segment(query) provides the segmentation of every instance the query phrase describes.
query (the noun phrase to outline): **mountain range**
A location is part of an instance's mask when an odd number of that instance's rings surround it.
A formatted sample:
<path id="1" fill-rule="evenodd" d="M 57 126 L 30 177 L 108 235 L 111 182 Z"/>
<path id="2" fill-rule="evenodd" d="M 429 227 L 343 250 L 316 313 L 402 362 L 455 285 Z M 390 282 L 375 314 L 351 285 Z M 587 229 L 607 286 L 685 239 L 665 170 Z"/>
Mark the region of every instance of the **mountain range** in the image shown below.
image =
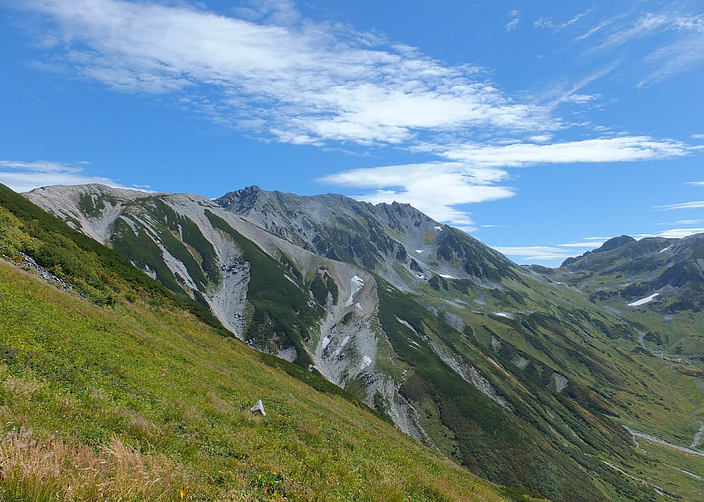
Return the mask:
<path id="1" fill-rule="evenodd" d="M 248 187 L 212 201 L 198 195 L 151 193 L 93 185 L 40 188 L 24 197 L 133 264 L 220 327 L 253 348 L 294 363 L 306 373 L 321 376 L 371 408 L 408 435 L 490 481 L 535 493 L 554 501 L 641 500 L 702 500 L 704 408 L 704 336 L 700 331 L 704 293 L 704 235 L 675 239 L 617 237 L 555 269 L 519 266 L 462 231 L 437 222 L 407 204 L 369 204 L 333 194 L 306 197 Z M 40 266 L 50 265 L 46 258 L 35 257 Z"/>

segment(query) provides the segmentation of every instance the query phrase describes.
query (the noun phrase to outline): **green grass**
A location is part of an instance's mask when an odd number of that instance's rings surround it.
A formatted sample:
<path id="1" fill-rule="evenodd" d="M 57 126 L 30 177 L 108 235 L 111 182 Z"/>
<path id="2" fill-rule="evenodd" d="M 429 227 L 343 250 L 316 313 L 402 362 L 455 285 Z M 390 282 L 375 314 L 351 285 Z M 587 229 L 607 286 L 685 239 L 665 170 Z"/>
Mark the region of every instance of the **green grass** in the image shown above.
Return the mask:
<path id="1" fill-rule="evenodd" d="M 111 445 L 122 445 L 139 467 L 126 477 L 167 469 L 173 484 L 188 485 L 192 499 L 310 499 L 321 492 L 323 499 L 441 500 L 474 495 L 445 480 L 427 483 L 411 461 L 425 449 L 401 451 L 406 443 L 380 417 L 346 393 L 308 370 L 303 346 L 314 333 L 325 300 L 338 294 L 330 275 L 309 270 L 303 274 L 285 254 L 273 259 L 218 217 L 206 211 L 210 224 L 236 243 L 251 268 L 246 341 L 264 350 L 291 345 L 299 349 L 299 366 L 251 351 L 239 342 L 216 335 L 228 334 L 207 311 L 183 295 L 178 299 L 120 258 L 0 190 L 9 210 L 0 207 L 0 252 L 11 258 L 25 252 L 76 287 L 76 293 L 67 294 L 26 283 L 15 291 L 12 277 L 0 315 L 9 328 L 0 324 L 0 423 L 7 423 L 8 458 L 43 458 L 45 450 L 26 449 L 22 443 L 50 444 L 56 434 L 68 465 L 92 451 L 92 461 L 112 465 L 94 485 L 119 486 Z M 498 289 L 483 288 L 470 281 L 445 280 L 419 286 L 414 296 L 398 292 L 379 279 L 379 322 L 391 342 L 375 365 L 401 382 L 400 392 L 418 409 L 422 425 L 443 453 L 491 480 L 512 485 L 501 493 L 514 500 L 531 500 L 535 491 L 557 500 L 664 500 L 651 488 L 662 475 L 691 498 L 687 468 L 671 469 L 634 448 L 632 437 L 613 420 L 683 446 L 695 431 L 702 394 L 696 371 L 684 381 L 681 368 L 638 351 L 636 332 L 621 320 L 588 302 L 582 294 L 511 274 Z M 190 275 L 203 284 L 214 255 L 200 233 L 163 203 L 141 201 L 144 210 L 160 222 L 157 231 L 194 273 Z M 477 369 L 509 406 L 509 412 L 458 376 L 427 343 L 446 348 Z M 143 232 L 144 246 L 129 241 L 121 251 L 138 263 L 150 263 L 163 283 L 178 292 L 181 280 L 165 268 L 159 250 Z M 472 259 L 472 272 L 495 278 L 505 277 L 501 260 L 482 265 L 483 255 L 462 242 L 449 240 L 444 254 Z M 678 337 L 695 340 L 692 323 L 678 317 L 667 337 L 651 323 L 652 339 L 676 348 Z M 246 411 L 265 390 L 268 417 L 257 420 Z M 405 465 L 400 481 L 392 481 L 392 467 L 372 472 L 361 456 L 388 466 Z M 445 311 L 460 317 L 466 326 L 459 332 L 443 321 Z M 352 394 L 365 399 L 365 382 L 361 378 L 347 385 Z M 335 250 L 359 258 L 367 252 L 351 243 Z M 560 393 L 555 390 L 555 373 L 567 376 L 570 382 Z M 671 465 L 686 465 L 686 459 L 672 459 L 655 449 L 653 454 Z M 391 405 L 379 393 L 371 399 L 383 414 Z M 56 491 L 75 482 L 69 473 L 56 479 Z M 336 463 L 356 458 L 353 477 Z M 35 484 L 18 471 L 16 479 L 27 489 Z M 181 497 L 180 490 L 162 488 L 165 498 Z M 358 438 L 386 435 L 359 446 Z M 514 313 L 511 319 L 495 313 L 503 309 Z M 118 491 L 104 498 L 127 498 Z M 26 298 L 20 293 L 25 285 L 32 291 Z M 424 479 L 421 488 L 408 477 Z M 122 231 L 134 237 L 126 222 Z"/>
<path id="2" fill-rule="evenodd" d="M 432 285 L 420 287 L 415 293 L 416 300 L 439 313 L 438 317 L 391 290 L 381 288 L 380 318 L 390 338 L 400 358 L 413 367 L 421 367 L 408 382 L 419 389 L 412 396 L 427 430 L 446 454 L 461 461 L 463 448 L 476 451 L 490 443 L 495 451 L 511 450 L 497 464 L 522 450 L 520 442 L 503 442 L 500 435 L 479 445 L 474 434 L 464 436 L 456 431 L 471 430 L 488 413 L 508 431 L 519 430 L 518 437 L 527 438 L 527 457 L 510 460 L 511 468 L 492 472 L 482 469 L 496 460 L 475 453 L 475 458 L 464 462 L 483 475 L 513 486 L 525 486 L 558 500 L 560 489 L 551 466 L 557 466 L 559 482 L 571 484 L 586 471 L 601 497 L 617 500 L 666 500 L 653 490 L 658 475 L 674 476 L 673 483 L 687 485 L 686 474 L 666 468 L 634 448 L 631 438 L 615 421 L 686 447 L 697 427 L 702 411 L 694 409 L 702 400 L 702 387 L 695 384 L 696 378 L 684 378 L 673 363 L 668 365 L 648 355 L 632 352 L 637 345 L 637 332 L 624 321 L 589 303 L 582 293 L 568 288 L 557 288 L 524 277 L 523 282 L 505 281 L 505 292 L 488 292 L 466 281 L 447 280 L 431 292 Z M 478 369 L 510 403 L 521 424 L 518 428 L 483 403 L 487 398 L 470 399 L 464 413 L 439 415 L 437 409 L 451 410 L 473 393 L 464 391 L 458 399 L 451 386 L 462 387 L 456 375 L 432 361 L 414 362 L 406 357 L 431 358 L 430 354 L 413 354 L 414 334 L 395 320 L 396 315 L 430 338 L 436 336 Z M 647 467 L 651 470 L 650 487 L 618 472 L 604 462 L 616 465 L 626 472 L 636 472 Z M 438 322 L 447 310 L 459 316 L 466 323 L 463 334 Z M 487 365 L 483 355 L 489 355 L 512 375 L 504 379 Z M 561 394 L 556 393 L 554 372 L 567 376 L 569 383 Z M 542 480 L 543 487 L 515 481 L 528 471 L 533 481 Z M 504 309 L 514 312 L 513 320 L 493 313 Z M 517 366 L 519 358 L 528 361 L 522 369 Z M 517 465 L 525 465 L 525 470 L 515 471 Z M 545 458 L 549 463 L 530 461 Z M 473 467 L 478 458 L 481 467 Z M 537 476 L 532 469 L 543 472 Z"/>
<path id="3" fill-rule="evenodd" d="M 380 281 L 380 320 L 398 358 L 408 370 L 408 377 L 399 390 L 419 410 L 421 423 L 443 452 L 491 480 L 503 484 L 540 493 L 554 500 L 601 500 L 606 494 L 591 480 L 595 476 L 610 480 L 612 473 L 604 464 L 591 461 L 587 455 L 627 458 L 636 463 L 643 461 L 634 450 L 629 435 L 612 421 L 582 407 L 571 399 L 547 390 L 544 382 L 526 373 L 518 372 L 516 379 L 498 378 L 486 358 L 470 345 L 465 335 L 443 323 L 408 297 Z M 446 344 L 485 375 L 512 409 L 509 413 L 471 384 L 464 381 L 433 352 L 421 338 Z M 653 491 L 626 480 L 618 480 L 618 485 L 629 500 L 646 500 Z M 499 353 L 492 356 L 504 367 L 511 368 L 512 363 Z M 586 395 L 586 389 L 576 387 L 577 392 Z M 572 442 L 572 447 L 559 447 Z"/>
<path id="4" fill-rule="evenodd" d="M 224 338 L 183 310 L 119 301 L 111 307 L 100 307 L 50 286 L 11 265 L 0 263 L 0 341 L 3 360 L 0 367 L 0 415 L 3 427 L 2 457 L 20 459 L 6 469 L 0 491 L 1 500 L 62 500 L 71 490 L 97 490 L 93 500 L 107 500 L 120 491 L 100 491 L 100 486 L 120 486 L 156 471 L 170 483 L 158 485 L 153 493 L 126 495 L 123 500 L 179 500 L 181 487 L 192 500 L 503 500 L 494 488 L 408 438 L 365 407 L 329 392 L 320 392 L 263 361 L 260 355 L 232 338 Z M 36 466 L 46 454 L 63 459 L 41 491 L 36 483 Z M 81 480 L 81 473 L 71 460 L 81 457 L 88 463 L 115 462 L 92 480 Z M 110 452 L 118 444 L 142 467 L 124 470 Z M 256 418 L 247 411 L 261 397 L 268 415 Z"/>

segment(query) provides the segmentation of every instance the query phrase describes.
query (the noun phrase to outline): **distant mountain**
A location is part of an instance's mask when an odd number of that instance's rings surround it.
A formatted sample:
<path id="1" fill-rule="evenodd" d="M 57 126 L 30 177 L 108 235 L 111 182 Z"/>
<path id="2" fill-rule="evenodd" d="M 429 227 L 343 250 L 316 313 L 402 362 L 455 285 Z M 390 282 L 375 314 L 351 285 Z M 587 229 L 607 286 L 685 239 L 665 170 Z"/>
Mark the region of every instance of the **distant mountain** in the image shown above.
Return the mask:
<path id="1" fill-rule="evenodd" d="M 690 404 L 704 395 L 696 385 L 698 361 L 686 372 L 673 369 L 669 361 L 644 348 L 643 325 L 595 297 L 600 275 L 641 277 L 637 281 L 670 281 L 669 288 L 687 288 L 665 264 L 654 268 L 637 262 L 668 247 L 621 237 L 555 270 L 520 267 L 467 234 L 436 222 L 407 204 L 367 204 L 334 194 L 306 197 L 248 187 L 212 201 L 196 195 L 154 194 L 89 185 L 80 187 L 47 187 L 26 194 L 27 198 L 110 247 L 180 296 L 207 306 L 223 325 L 251 346 L 289 360 L 326 377 L 393 421 L 400 429 L 492 481 L 537 492 L 553 500 L 666 500 L 671 495 L 691 498 L 689 469 L 656 464 L 634 443 L 643 433 L 696 453 L 701 412 Z M 674 476 L 681 488 L 659 483 Z"/>
<path id="2" fill-rule="evenodd" d="M 608 308 L 626 319 L 641 333 L 641 343 L 647 350 L 682 358 L 679 370 L 698 373 L 692 366 L 691 361 L 704 361 L 704 336 L 700 328 L 704 321 L 704 234 L 698 234 L 680 239 L 646 238 L 638 240 L 625 236 L 607 241 L 601 248 L 567 261 L 550 275 L 553 279 L 565 281 L 586 294 L 591 301 Z"/>

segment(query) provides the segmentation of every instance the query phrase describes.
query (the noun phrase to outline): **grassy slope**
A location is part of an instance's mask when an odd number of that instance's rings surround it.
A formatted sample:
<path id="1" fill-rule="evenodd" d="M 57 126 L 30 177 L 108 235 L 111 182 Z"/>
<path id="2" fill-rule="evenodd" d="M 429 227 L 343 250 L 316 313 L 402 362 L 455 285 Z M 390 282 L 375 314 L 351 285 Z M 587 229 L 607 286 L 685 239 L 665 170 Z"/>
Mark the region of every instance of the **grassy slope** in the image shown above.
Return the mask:
<path id="1" fill-rule="evenodd" d="M 568 431 L 573 430 L 588 444 L 573 444 L 599 462 L 598 476 L 589 468 L 590 477 L 611 498 L 628 498 L 641 501 L 645 494 L 663 500 L 652 488 L 691 500 L 704 500 L 704 496 L 691 486 L 699 480 L 672 466 L 690 465 L 692 473 L 700 472 L 702 458 L 671 449 L 669 457 L 660 455 L 662 449 L 644 455 L 611 419 L 642 432 L 654 435 L 686 448 L 700 425 L 703 388 L 700 378 L 683 378 L 664 361 L 639 351 L 636 331 L 622 320 L 592 304 L 580 293 L 569 288 L 550 287 L 527 278 L 524 283 L 506 284 L 510 289 L 492 292 L 483 291 L 457 281 L 443 281 L 432 295 L 416 291 L 425 303 L 434 300 L 429 306 L 444 312 L 449 310 L 462 317 L 466 324 L 464 339 L 455 332 L 444 330 L 437 331 L 455 350 L 482 370 L 481 362 L 472 346 L 479 347 L 505 368 L 520 382 L 520 386 L 512 385 L 510 379 L 498 380 L 483 370 L 501 394 L 508 396 L 524 387 L 523 402 L 512 402 L 520 415 L 524 404 L 532 409 L 524 418 L 554 439 L 554 445 L 560 445 L 560 434 L 570 443 L 576 438 Z M 569 385 L 559 394 L 555 392 L 554 371 L 569 377 Z M 491 310 L 512 312 L 513 319 L 491 314 Z M 577 450 L 566 450 L 569 456 L 584 465 Z M 502 471 L 490 476 L 495 480 L 512 473 Z M 556 463 L 561 471 L 570 471 L 567 463 Z M 590 427 L 584 427 L 579 423 L 586 414 Z M 528 364 L 521 370 L 517 365 L 520 357 Z M 628 473 L 631 477 L 620 475 L 614 467 Z M 467 307 L 454 309 L 451 304 L 463 304 Z M 672 464 L 672 457 L 678 458 L 680 463 Z M 482 408 L 486 414 L 492 407 L 488 406 Z M 504 477 L 503 483 L 515 482 Z M 473 312 L 474 307 L 486 313 Z M 608 436 L 619 438 L 614 443 Z M 645 489 L 644 480 L 651 488 Z"/>
<path id="2" fill-rule="evenodd" d="M 91 273 L 100 270 L 106 282 L 91 285 L 97 293 L 82 299 L 76 290 L 67 293 L 0 259 L 0 402 L 2 478 L 0 500 L 236 500 L 505 500 L 497 489 L 400 433 L 364 406 L 334 394 L 319 392 L 268 363 L 268 359 L 181 308 L 180 303 L 145 276 L 132 275 L 129 264 L 88 244 L 88 252 L 73 240 L 81 238 L 43 226 L 41 213 L 27 221 L 19 220 L 0 206 L 0 244 L 5 255 L 38 250 L 54 237 L 46 249 L 79 261 L 84 267 L 73 264 L 69 274 L 58 269 L 86 295 Z M 261 397 L 269 415 L 257 418 L 247 411 Z M 103 267 L 108 260 L 116 260 L 116 267 Z"/>
<path id="3" fill-rule="evenodd" d="M 411 372 L 400 390 L 421 413 L 421 422 L 433 438 L 446 438 L 439 446 L 447 453 L 493 481 L 515 486 L 522 486 L 544 494 L 554 500 L 600 500 L 608 497 L 617 500 L 654 500 L 655 492 L 651 489 L 620 476 L 604 462 L 619 464 L 625 458 L 631 464 L 641 464 L 645 459 L 635 450 L 627 432 L 593 409 L 587 410 L 574 401 L 550 390 L 534 376 L 519 371 L 507 379 L 492 379 L 494 387 L 506 398 L 513 411 L 507 413 L 473 386 L 463 381 L 433 354 L 421 349 L 423 344 L 416 334 L 444 340 L 487 376 L 492 374 L 489 361 L 469 343 L 468 338 L 453 330 L 408 298 L 382 286 L 380 290 L 380 318 L 400 360 L 407 364 Z M 491 354 L 502 366 L 511 369 L 511 361 L 500 354 Z M 400 324 L 399 318 L 413 326 L 415 333 Z"/>
<path id="4" fill-rule="evenodd" d="M 653 261 L 652 257 L 633 261 L 623 257 L 598 267 L 599 272 L 578 273 L 574 277 L 566 276 L 596 304 L 612 312 L 635 328 L 633 337 L 620 340 L 618 345 L 641 365 L 645 366 L 664 383 L 666 389 L 649 389 L 624 397 L 629 403 L 634 412 L 622 420 L 626 425 L 682 446 L 688 446 L 704 417 L 704 338 L 700 329 L 704 318 L 700 308 L 678 310 L 676 303 L 689 295 L 701 300 L 703 296 L 692 283 L 677 293 L 667 293 L 654 301 L 638 307 L 629 307 L 627 303 L 652 294 L 653 287 L 627 294 L 634 287 L 625 285 L 630 283 L 643 284 L 643 270 L 650 271 L 652 267 L 645 266 Z M 648 271 L 648 275 L 656 276 L 664 271 L 666 265 L 657 261 L 660 267 L 655 274 Z M 643 339 L 638 340 L 637 331 Z M 592 260 L 603 257 L 596 255 Z"/>

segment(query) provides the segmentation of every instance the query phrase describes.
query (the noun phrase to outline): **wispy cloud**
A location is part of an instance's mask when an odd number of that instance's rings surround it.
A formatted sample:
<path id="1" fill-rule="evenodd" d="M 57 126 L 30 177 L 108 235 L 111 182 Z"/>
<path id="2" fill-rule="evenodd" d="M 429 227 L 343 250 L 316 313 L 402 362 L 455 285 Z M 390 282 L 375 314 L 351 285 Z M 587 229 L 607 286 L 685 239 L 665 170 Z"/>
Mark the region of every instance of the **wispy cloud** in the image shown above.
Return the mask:
<path id="1" fill-rule="evenodd" d="M 622 23 L 613 23 L 613 29 L 608 35 L 595 49 L 602 50 L 609 49 L 626 44 L 635 39 L 641 38 L 652 35 L 654 33 L 666 29 L 670 23 L 668 14 L 663 13 L 647 13 L 640 16 L 634 21 L 626 20 Z"/>
<path id="2" fill-rule="evenodd" d="M 520 21 L 520 14 L 518 10 L 511 10 L 510 15 L 511 19 L 506 26 L 506 31 L 511 31 L 515 30 L 518 26 Z"/>
<path id="3" fill-rule="evenodd" d="M 661 223 L 661 225 L 676 225 L 674 226 L 683 225 L 698 225 L 704 223 L 704 220 L 696 219 L 687 219 L 685 220 L 679 220 L 673 224 L 671 222 L 670 224 L 666 223 Z"/>
<path id="4" fill-rule="evenodd" d="M 48 161 L 36 161 L 32 162 L 20 161 L 0 160 L 0 182 L 19 193 L 26 192 L 38 187 L 54 185 L 74 185 L 96 183 L 117 187 L 124 187 L 110 178 L 87 175 L 84 171 L 88 164 L 87 162 L 67 163 Z"/>
<path id="5" fill-rule="evenodd" d="M 106 0 L 24 0 L 22 8 L 34 10 L 45 21 L 43 46 L 49 59 L 39 64 L 101 83 L 120 92 L 164 96 L 225 126 L 249 130 L 262 140 L 296 144 L 390 146 L 409 152 L 420 153 L 436 162 L 353 170 L 321 178 L 320 182 L 359 189 L 361 198 L 375 202 L 407 201 L 437 219 L 471 229 L 474 223 L 464 205 L 514 196 L 507 169 L 540 164 L 644 161 L 689 155 L 695 148 L 676 140 L 633 135 L 574 140 L 554 140 L 572 126 L 555 114 L 558 102 L 587 106 L 600 97 L 581 90 L 612 71 L 616 62 L 588 76 L 552 102 L 507 94 L 498 88 L 484 69 L 469 65 L 451 65 L 428 56 L 416 48 L 396 44 L 376 34 L 364 33 L 338 24 L 312 21 L 302 17 L 291 0 L 256 0 L 225 15 L 181 2 Z M 642 16 L 634 25 L 601 23 L 589 35 L 590 43 L 610 48 L 667 27 L 694 35 L 700 27 L 694 18 L 659 16 Z M 541 21 L 548 28 L 577 30 L 592 13 L 588 10 L 562 22 Z M 507 30 L 516 27 L 521 14 L 512 10 Z M 49 172 L 41 172 L 45 184 L 50 184 Z M 62 176 L 86 176 L 65 171 Z"/>
<path id="6" fill-rule="evenodd" d="M 697 228 L 677 228 L 669 229 L 659 233 L 655 234 L 644 234 L 633 236 L 638 239 L 649 237 L 658 237 L 672 239 L 679 239 L 700 233 L 704 232 L 704 228 L 699 227 Z"/>
<path id="7" fill-rule="evenodd" d="M 692 152 L 693 148 L 679 141 L 673 140 L 657 140 L 647 136 L 626 136 L 613 138 L 594 139 L 547 144 L 521 143 L 498 145 L 468 144 L 444 153 L 448 159 L 472 163 L 473 165 L 515 167 L 551 163 L 587 163 L 620 162 L 651 160 L 684 156 Z"/>
<path id="8" fill-rule="evenodd" d="M 692 202 L 678 203 L 666 205 L 655 206 L 656 209 L 668 210 L 691 209 L 699 209 L 704 208 L 704 201 L 690 201 Z"/>
<path id="9" fill-rule="evenodd" d="M 557 261 L 562 261 L 568 258 L 583 254 L 584 251 L 595 249 L 601 246 L 609 237 L 587 237 L 579 241 L 548 246 L 492 246 L 492 247 L 516 262 L 523 263 L 548 263 L 554 266 Z"/>
<path id="10" fill-rule="evenodd" d="M 562 22 L 557 22 L 550 18 L 545 18 L 545 17 L 537 19 L 534 23 L 534 26 L 538 28 L 550 29 L 553 30 L 558 31 L 568 27 L 574 24 L 584 17 L 588 15 L 591 11 L 591 9 L 584 12 L 578 14 L 566 21 Z"/>
<path id="11" fill-rule="evenodd" d="M 687 11 L 683 6 L 674 3 L 657 12 L 641 12 L 636 16 L 624 13 L 600 22 L 585 33 L 574 38 L 574 42 L 582 42 L 588 39 L 593 40 L 590 51 L 608 54 L 612 53 L 619 58 L 626 58 L 632 71 L 641 76 L 637 82 L 637 87 L 646 87 L 660 82 L 675 74 L 689 70 L 693 67 L 704 63 L 704 15 Z"/>
<path id="12" fill-rule="evenodd" d="M 530 263 L 548 262 L 553 263 L 557 260 L 564 260 L 575 255 L 563 248 L 552 246 L 491 246 L 496 250 L 513 260 L 517 262 Z"/>
<path id="13" fill-rule="evenodd" d="M 598 80 L 610 73 L 619 65 L 616 61 L 607 66 L 596 71 L 576 82 L 572 86 L 572 88 L 566 91 L 559 91 L 557 97 L 550 101 L 549 107 L 553 108 L 563 103 L 585 104 L 599 99 L 601 95 L 580 94 L 581 90 L 593 82 Z"/>
<path id="14" fill-rule="evenodd" d="M 676 29 L 690 32 L 652 53 L 643 60 L 648 67 L 654 67 L 647 76 L 638 83 L 639 87 L 648 86 L 659 82 L 675 74 L 689 70 L 693 67 L 704 62 L 704 31 L 698 26 L 690 27 L 689 23 L 695 20 L 675 20 L 674 25 Z M 701 17 L 697 23 L 702 23 Z"/>
<path id="15" fill-rule="evenodd" d="M 550 123 L 549 113 L 537 106 L 515 103 L 499 91 L 479 68 L 467 65 L 450 66 L 428 57 L 413 48 L 389 43 L 378 37 L 328 23 L 315 23 L 298 17 L 289 1 L 259 2 L 257 8 L 246 11 L 247 19 L 230 17 L 186 6 L 167 6 L 154 3 L 117 0 L 28 0 L 25 6 L 48 16 L 54 27 L 52 48 L 56 63 L 120 91 L 161 94 L 180 92 L 195 109 L 235 126 L 258 129 L 277 141 L 318 144 L 330 141 L 340 142 L 401 144 L 421 133 L 433 134 L 479 127 L 523 132 Z M 264 16 L 266 22 L 253 21 Z"/>
<path id="16" fill-rule="evenodd" d="M 579 241 L 561 244 L 557 245 L 562 248 L 573 249 L 592 249 L 600 247 L 601 245 L 609 239 L 609 237 L 588 237 Z"/>
<path id="17" fill-rule="evenodd" d="M 607 21 L 603 21 L 589 29 L 589 30 L 581 35 L 578 36 L 573 40 L 578 41 L 586 39 L 590 37 L 610 24 L 612 23 L 608 19 Z"/>

